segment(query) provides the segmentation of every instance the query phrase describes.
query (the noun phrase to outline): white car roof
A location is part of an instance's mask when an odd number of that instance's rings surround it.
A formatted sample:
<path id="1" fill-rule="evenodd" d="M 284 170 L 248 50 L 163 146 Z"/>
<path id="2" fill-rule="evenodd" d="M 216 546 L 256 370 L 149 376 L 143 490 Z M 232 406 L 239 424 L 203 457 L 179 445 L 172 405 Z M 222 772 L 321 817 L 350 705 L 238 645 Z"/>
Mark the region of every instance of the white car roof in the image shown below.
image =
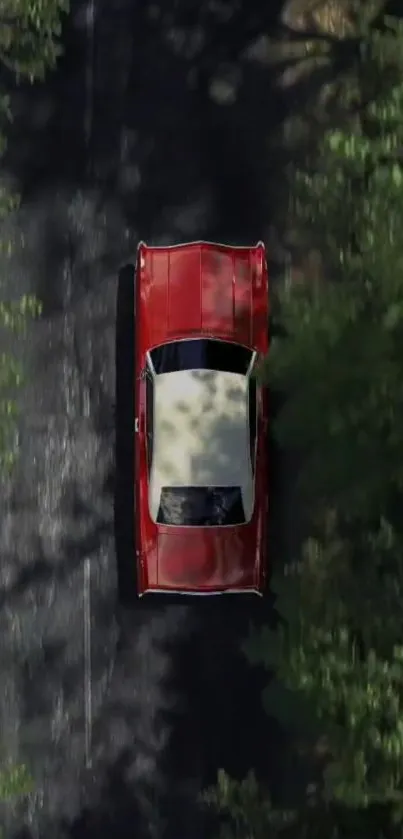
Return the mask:
<path id="1" fill-rule="evenodd" d="M 251 518 L 253 506 L 253 478 L 250 455 L 248 395 L 248 378 L 243 375 L 213 370 L 198 369 L 161 374 L 154 377 L 154 418 L 153 457 L 149 487 L 149 501 L 151 517 L 156 520 L 159 508 L 162 487 L 240 486 L 246 521 Z"/>

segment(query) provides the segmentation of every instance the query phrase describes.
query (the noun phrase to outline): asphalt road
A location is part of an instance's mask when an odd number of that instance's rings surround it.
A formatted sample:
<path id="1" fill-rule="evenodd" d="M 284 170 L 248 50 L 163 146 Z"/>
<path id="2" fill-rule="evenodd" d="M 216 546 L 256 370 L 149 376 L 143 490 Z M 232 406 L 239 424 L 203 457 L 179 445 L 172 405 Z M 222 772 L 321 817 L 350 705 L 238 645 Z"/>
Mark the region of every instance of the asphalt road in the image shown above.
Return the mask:
<path id="1" fill-rule="evenodd" d="M 239 649 L 250 620 L 261 616 L 256 608 L 215 602 L 209 606 L 152 606 L 129 616 L 117 608 L 113 536 L 114 340 L 117 269 L 131 258 L 139 237 L 155 243 L 209 237 L 235 242 L 267 238 L 270 224 L 266 143 L 278 102 L 271 98 L 267 66 L 253 60 L 222 56 L 228 42 L 217 29 L 217 55 L 201 46 L 214 42 L 203 30 L 203 19 L 175 20 L 175 8 L 147 16 L 137 3 L 113 4 L 97 2 L 90 148 L 84 146 L 83 127 L 88 116 L 88 51 L 81 11 L 66 34 L 66 53 L 58 73 L 44 89 L 20 92 L 8 167 L 24 194 L 23 208 L 10 223 L 12 233 L 24 232 L 24 243 L 2 267 L 3 295 L 33 289 L 45 303 L 42 318 L 30 328 L 26 343 L 12 347 L 24 357 L 28 378 L 20 395 L 19 462 L 13 477 L 1 486 L 0 553 L 0 729 L 3 754 L 28 765 L 35 782 L 31 795 L 2 809 L 7 836 L 134 837 L 210 837 L 213 824 L 200 808 L 198 794 L 222 766 L 240 777 L 253 765 L 262 775 L 277 777 L 278 733 L 261 710 L 262 673 L 248 669 Z"/>

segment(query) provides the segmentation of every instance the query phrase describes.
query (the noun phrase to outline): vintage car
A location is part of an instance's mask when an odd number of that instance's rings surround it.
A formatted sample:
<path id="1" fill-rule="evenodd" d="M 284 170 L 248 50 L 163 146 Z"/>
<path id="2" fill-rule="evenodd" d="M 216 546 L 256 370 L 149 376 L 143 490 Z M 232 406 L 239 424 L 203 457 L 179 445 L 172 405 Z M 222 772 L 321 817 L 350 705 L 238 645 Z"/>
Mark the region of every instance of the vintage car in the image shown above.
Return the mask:
<path id="1" fill-rule="evenodd" d="M 236 247 L 200 241 L 170 246 L 138 246 L 135 266 L 126 266 L 121 273 L 118 295 L 116 361 L 116 444 L 117 474 L 115 508 L 116 546 L 122 598 L 157 593 L 172 593 L 189 595 L 246 594 L 262 595 L 265 590 L 267 571 L 268 474 L 267 447 L 268 408 L 266 391 L 252 375 L 257 361 L 268 352 L 268 273 L 264 246 L 261 242 L 251 247 Z"/>

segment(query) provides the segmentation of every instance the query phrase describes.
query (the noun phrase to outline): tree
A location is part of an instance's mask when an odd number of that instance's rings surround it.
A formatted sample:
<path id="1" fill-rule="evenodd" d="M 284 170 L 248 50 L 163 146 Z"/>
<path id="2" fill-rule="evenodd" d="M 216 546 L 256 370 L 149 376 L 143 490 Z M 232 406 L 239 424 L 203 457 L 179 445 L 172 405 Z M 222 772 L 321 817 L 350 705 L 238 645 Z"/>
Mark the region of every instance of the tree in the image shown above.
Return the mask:
<path id="1" fill-rule="evenodd" d="M 403 649 L 401 627 L 403 592 L 403 255 L 403 108 L 403 27 L 391 18 L 363 44 L 361 70 L 378 77 L 387 74 L 391 81 L 378 98 L 363 107 L 354 123 L 345 129 L 326 132 L 319 157 L 309 169 L 293 173 L 293 208 L 306 242 L 321 249 L 324 278 L 313 285 L 308 276 L 300 285 L 280 293 L 280 313 L 284 336 L 274 341 L 259 376 L 288 397 L 276 423 L 279 439 L 288 446 L 296 446 L 304 452 L 301 488 L 309 537 L 300 556 L 287 573 L 279 567 L 273 581 L 281 621 L 278 630 L 253 630 L 244 648 L 252 663 L 263 664 L 277 675 L 264 696 L 267 709 L 281 717 L 300 742 L 322 744 L 321 779 L 315 784 L 310 804 L 299 805 L 297 835 L 303 835 L 309 822 L 309 835 L 400 837 L 403 818 Z M 324 830 L 316 833 L 311 821 L 313 813 Z M 222 793 L 215 802 L 225 809 L 226 800 Z"/>
<path id="2" fill-rule="evenodd" d="M 61 32 L 61 15 L 69 10 L 69 0 L 0 0 L 0 62 L 18 78 L 27 77 L 32 81 L 43 78 L 47 70 L 55 66 L 57 58 L 61 52 L 60 38 Z"/>
<path id="3" fill-rule="evenodd" d="M 46 70 L 53 68 L 60 53 L 61 15 L 68 10 L 68 0 L 0 0 L 0 65 L 3 69 L 3 84 L 0 90 L 0 155 L 4 155 L 6 147 L 6 136 L 7 124 L 12 117 L 10 99 L 6 87 L 7 78 L 14 77 L 18 80 L 26 77 L 32 82 L 43 78 Z M 22 367 L 13 356 L 6 352 L 0 352 L 0 469 L 8 469 L 15 460 L 13 436 L 16 414 L 15 392 L 22 382 Z M 9 331 L 23 335 L 28 321 L 40 311 L 39 302 L 31 295 L 25 295 L 20 299 L 10 302 L 0 302 L 0 337 Z M 18 196 L 11 194 L 5 181 L 0 174 L 0 224 L 12 212 L 18 208 Z M 3 254 L 11 255 L 13 245 L 3 234 L 0 238 L 0 248 Z"/>

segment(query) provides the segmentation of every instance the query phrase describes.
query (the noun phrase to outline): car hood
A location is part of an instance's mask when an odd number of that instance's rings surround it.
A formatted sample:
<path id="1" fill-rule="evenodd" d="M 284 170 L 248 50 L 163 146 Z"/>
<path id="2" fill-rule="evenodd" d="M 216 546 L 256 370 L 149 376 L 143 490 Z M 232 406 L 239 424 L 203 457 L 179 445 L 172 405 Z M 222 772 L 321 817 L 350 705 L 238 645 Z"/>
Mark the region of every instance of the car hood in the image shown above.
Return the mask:
<path id="1" fill-rule="evenodd" d="M 144 273 L 145 281 L 142 291 L 145 330 L 148 344 L 152 346 L 164 340 L 191 335 L 219 335 L 249 346 L 254 346 L 256 339 L 256 304 L 254 300 L 261 282 L 261 262 L 257 248 L 238 248 L 235 252 L 227 248 L 203 243 L 197 243 L 186 248 L 176 247 L 146 250 L 145 255 Z"/>

